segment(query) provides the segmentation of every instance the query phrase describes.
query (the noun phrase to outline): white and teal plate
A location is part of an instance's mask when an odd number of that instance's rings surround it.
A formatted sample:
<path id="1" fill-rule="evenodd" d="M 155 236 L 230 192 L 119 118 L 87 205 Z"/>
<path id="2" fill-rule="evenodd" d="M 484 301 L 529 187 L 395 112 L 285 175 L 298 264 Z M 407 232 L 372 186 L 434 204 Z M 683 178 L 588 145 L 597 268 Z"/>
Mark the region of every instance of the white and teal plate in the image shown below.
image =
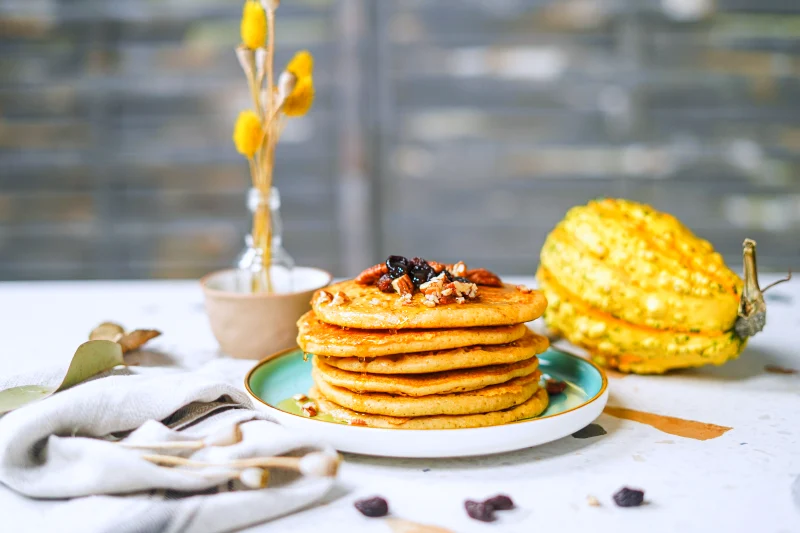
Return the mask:
<path id="1" fill-rule="evenodd" d="M 503 425 L 479 428 L 436 430 L 383 429 L 349 425 L 324 416 L 310 418 L 303 415 L 293 395 L 307 392 L 312 384 L 310 355 L 306 362 L 300 349 L 291 349 L 266 358 L 256 365 L 245 378 L 245 386 L 257 407 L 267 412 L 284 426 L 303 432 L 329 444 L 341 451 L 367 455 L 397 457 L 451 457 L 481 455 L 511 451 L 538 445 L 565 437 L 585 427 L 600 415 L 608 399 L 607 378 L 604 372 L 591 361 L 552 349 L 539 355 L 542 374 L 567 382 L 568 386 L 564 393 L 552 396 L 547 410 L 540 416 Z"/>

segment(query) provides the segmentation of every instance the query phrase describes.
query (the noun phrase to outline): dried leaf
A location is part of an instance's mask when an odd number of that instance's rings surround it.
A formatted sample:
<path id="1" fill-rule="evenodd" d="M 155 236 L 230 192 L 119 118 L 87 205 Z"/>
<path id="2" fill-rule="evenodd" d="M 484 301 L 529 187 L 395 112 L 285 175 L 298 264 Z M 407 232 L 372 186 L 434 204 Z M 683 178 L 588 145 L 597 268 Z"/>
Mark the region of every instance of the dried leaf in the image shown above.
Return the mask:
<path id="1" fill-rule="evenodd" d="M 161 332 L 157 330 L 135 330 L 127 334 L 117 341 L 121 346 L 124 354 L 137 349 L 150 340 L 161 335 Z"/>
<path id="2" fill-rule="evenodd" d="M 40 400 L 76 385 L 100 373 L 104 372 L 124 363 L 120 344 L 109 340 L 91 340 L 78 347 L 63 378 L 58 386 L 54 388 L 44 387 L 36 384 L 19 386 L 0 391 L 0 414 L 4 414 L 34 401 Z"/>
<path id="3" fill-rule="evenodd" d="M 146 329 L 135 330 L 126 334 L 124 327 L 119 324 L 112 322 L 104 322 L 95 328 L 90 334 L 89 340 L 110 340 L 118 343 L 122 346 L 123 354 L 137 349 L 150 340 L 161 335 L 161 331 Z"/>
<path id="4" fill-rule="evenodd" d="M 103 322 L 90 333 L 89 338 L 91 340 L 109 340 L 115 342 L 119 341 L 125 334 L 124 328 L 119 324 L 112 322 Z"/>

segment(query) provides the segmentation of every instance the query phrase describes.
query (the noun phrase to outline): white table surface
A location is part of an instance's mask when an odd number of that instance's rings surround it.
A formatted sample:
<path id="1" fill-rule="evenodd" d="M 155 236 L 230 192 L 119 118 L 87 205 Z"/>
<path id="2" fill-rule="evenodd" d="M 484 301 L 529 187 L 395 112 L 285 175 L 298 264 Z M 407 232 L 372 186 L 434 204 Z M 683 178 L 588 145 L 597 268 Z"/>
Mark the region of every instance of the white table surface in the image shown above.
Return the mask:
<path id="1" fill-rule="evenodd" d="M 766 364 L 800 369 L 800 281 L 793 281 L 771 290 L 767 329 L 752 340 L 742 357 L 721 367 L 710 367 L 668 376 L 610 378 L 610 404 L 734 428 L 719 438 L 703 441 L 677 437 L 636 422 L 622 420 L 603 414 L 597 421 L 608 433 L 588 440 L 568 437 L 546 445 L 502 455 L 462 459 L 401 460 L 345 455 L 340 486 L 327 504 L 256 527 L 252 531 L 309 531 L 390 532 L 383 520 L 364 518 L 351 507 L 354 500 L 376 494 L 386 497 L 395 516 L 460 532 L 600 532 L 705 531 L 796 532 L 800 530 L 800 375 L 782 375 L 764 372 Z M 143 282 L 68 282 L 0 283 L 0 373 L 16 373 L 49 365 L 64 365 L 94 325 L 109 319 L 131 328 L 157 328 L 165 333 L 147 347 L 169 355 L 151 357 L 141 363 L 194 367 L 220 355 L 206 321 L 200 289 L 195 281 L 151 281 Z M 463 509 L 463 499 L 488 497 L 500 492 L 512 495 L 520 509 L 502 514 L 500 521 L 487 525 L 468 518 Z M 29 502 L 0 485 L 1 531 L 12 520 L 23 520 Z M 611 502 L 611 494 L 624 485 L 645 489 L 648 506 L 620 509 Z M 591 493 L 603 503 L 599 508 L 587 506 L 586 499 Z M 531 278 L 512 280 L 532 284 Z M 251 365 L 243 361 L 242 374 Z M 762 286 L 772 278 L 764 275 Z"/>

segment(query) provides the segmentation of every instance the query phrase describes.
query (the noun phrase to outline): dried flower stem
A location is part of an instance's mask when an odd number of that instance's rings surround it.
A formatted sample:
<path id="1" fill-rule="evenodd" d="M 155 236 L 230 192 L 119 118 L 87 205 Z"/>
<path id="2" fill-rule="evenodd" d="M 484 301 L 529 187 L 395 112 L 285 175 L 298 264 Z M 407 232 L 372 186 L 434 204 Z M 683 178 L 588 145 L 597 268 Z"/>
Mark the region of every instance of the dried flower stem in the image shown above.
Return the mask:
<path id="1" fill-rule="evenodd" d="M 223 463 L 213 463 L 188 459 L 169 455 L 149 454 L 142 456 L 144 459 L 159 465 L 169 466 L 208 467 L 247 468 L 253 467 L 280 468 L 292 470 L 298 470 L 301 458 L 297 457 L 276 457 L 254 458 L 233 460 Z"/>
<path id="2" fill-rule="evenodd" d="M 271 192 L 274 157 L 274 149 L 276 141 L 273 125 L 276 113 L 274 109 L 274 74 L 273 70 L 275 45 L 275 14 L 273 6 L 268 3 L 266 7 L 267 27 L 267 43 L 265 56 L 266 92 L 266 111 L 263 110 L 259 97 L 262 80 L 259 76 L 254 96 L 262 122 L 262 127 L 264 132 L 257 159 L 258 167 L 253 175 L 253 186 L 259 190 L 263 198 L 269 199 Z M 253 279 L 252 292 L 258 292 L 262 288 L 269 292 L 273 290 L 270 268 L 272 258 L 271 249 L 272 233 L 269 200 L 266 205 L 259 206 L 254 214 L 252 231 L 254 246 L 261 251 L 264 268 L 263 276 Z"/>
<path id="3" fill-rule="evenodd" d="M 118 442 L 118 446 L 131 449 L 150 449 L 195 450 L 202 449 L 208 445 L 202 441 L 174 441 L 164 442 L 142 443 L 130 443 L 122 441 L 124 442 Z"/>
<path id="4" fill-rule="evenodd" d="M 268 42 L 266 58 L 267 91 L 267 116 L 272 116 L 274 103 L 274 81 L 273 66 L 274 60 L 275 34 L 275 25 L 274 20 L 275 16 L 273 6 L 269 4 L 266 10 L 267 22 Z"/>
<path id="5" fill-rule="evenodd" d="M 326 455 L 322 453 L 311 453 L 303 457 L 266 457 L 231 460 L 223 463 L 212 463 L 168 455 L 150 454 L 143 455 L 142 458 L 157 465 L 169 466 L 201 467 L 199 468 L 214 467 L 235 469 L 260 468 L 278 468 L 295 471 L 305 475 L 320 477 L 334 477 L 338 471 L 340 458 Z"/>

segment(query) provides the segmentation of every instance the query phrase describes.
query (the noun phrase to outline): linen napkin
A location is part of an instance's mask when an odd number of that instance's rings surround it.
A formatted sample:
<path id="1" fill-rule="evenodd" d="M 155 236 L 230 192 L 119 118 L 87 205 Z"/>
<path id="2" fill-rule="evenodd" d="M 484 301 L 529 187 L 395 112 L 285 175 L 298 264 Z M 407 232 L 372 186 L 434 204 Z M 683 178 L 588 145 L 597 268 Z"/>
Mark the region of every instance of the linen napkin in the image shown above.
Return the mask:
<path id="1" fill-rule="evenodd" d="M 284 515 L 321 501 L 333 486 L 335 478 L 299 474 L 290 470 L 271 469 L 268 489 L 249 489 L 236 478 L 238 470 L 217 466 L 203 468 L 159 466 L 142 458 L 143 454 L 164 454 L 217 464 L 236 459 L 285 455 L 305 456 L 312 451 L 336 456 L 334 449 L 287 430 L 254 409 L 244 392 L 202 371 L 128 375 L 112 375 L 89 381 L 0 417 L 0 482 L 25 496 L 42 499 L 71 499 L 65 503 L 43 506 L 34 529 L 126 532 L 163 531 L 210 533 L 235 530 Z M 232 434 L 238 426 L 242 440 L 233 444 L 209 446 L 196 450 L 131 449 L 119 443 L 146 445 L 174 441 L 194 441 Z"/>

